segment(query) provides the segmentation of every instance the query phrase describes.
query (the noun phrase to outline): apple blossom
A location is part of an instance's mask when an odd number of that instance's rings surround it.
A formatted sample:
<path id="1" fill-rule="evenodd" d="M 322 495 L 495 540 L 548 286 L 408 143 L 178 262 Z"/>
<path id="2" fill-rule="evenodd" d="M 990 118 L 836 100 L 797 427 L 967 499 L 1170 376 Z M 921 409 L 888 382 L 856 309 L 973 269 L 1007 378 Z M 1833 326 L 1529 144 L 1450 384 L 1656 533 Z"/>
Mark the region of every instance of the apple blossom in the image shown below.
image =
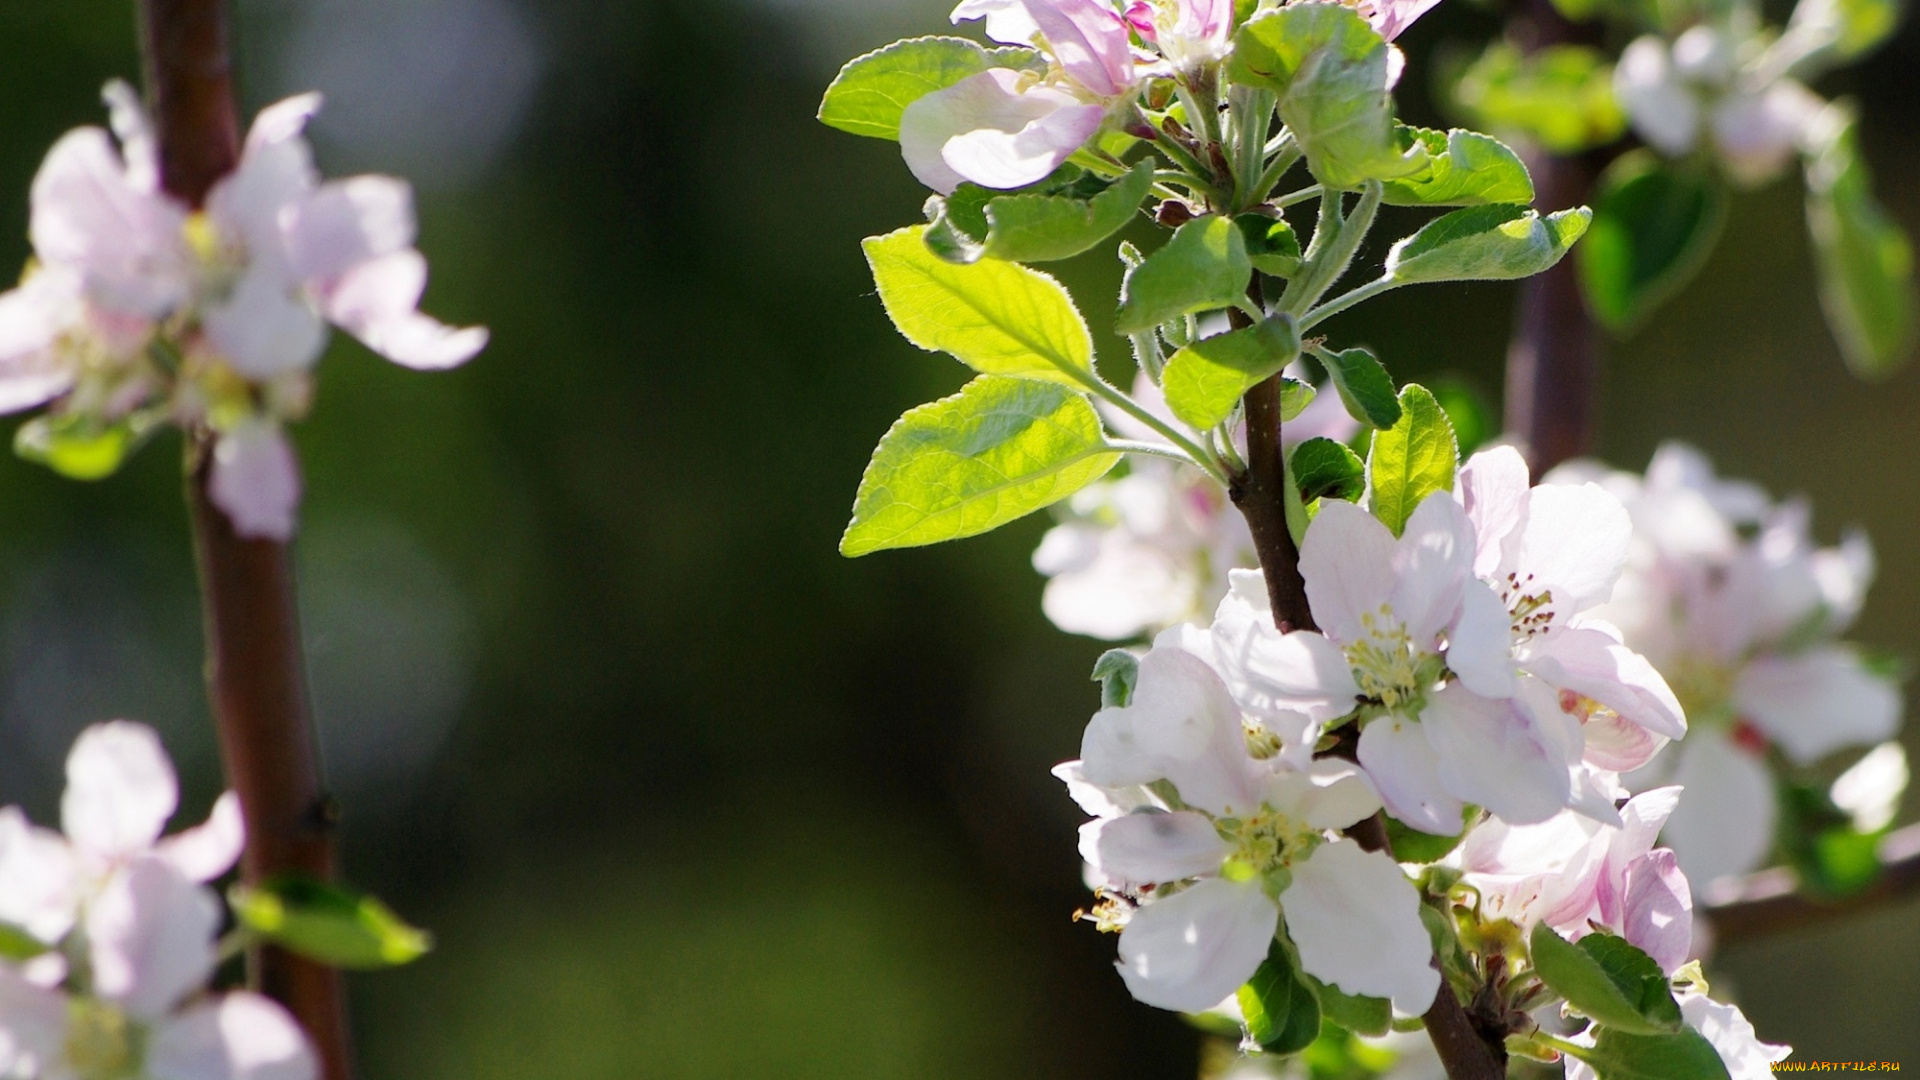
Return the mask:
<path id="1" fill-rule="evenodd" d="M 1615 93 L 1637 134 L 1668 157 L 1685 157 L 1704 137 L 1710 140 L 1728 176 L 1743 184 L 1756 185 L 1777 176 L 1795 153 L 1805 149 L 1813 122 L 1824 107 L 1824 101 L 1799 81 L 1781 76 L 1766 77 L 1742 68 L 1735 60 L 1734 47 L 1727 32 L 1703 24 L 1688 29 L 1670 44 L 1651 34 L 1634 40 L 1622 54 L 1614 76 Z"/>
<path id="2" fill-rule="evenodd" d="M 1132 701 L 1097 713 L 1087 728 L 1080 761 L 1057 769 L 1084 807 L 1099 815 L 1081 829 L 1081 850 L 1123 928 L 1119 943 L 1121 974 L 1136 999 L 1164 1008 L 1200 1012 L 1234 992 L 1262 963 L 1277 932 L 1294 942 L 1304 971 L 1349 993 L 1391 998 L 1402 1011 L 1422 1012 L 1439 986 L 1413 888 L 1391 859 L 1328 834 L 1373 814 L 1380 804 L 1362 774 L 1347 763 L 1321 760 L 1302 769 L 1274 754 L 1256 758 L 1249 750 L 1246 719 L 1224 682 L 1203 658 L 1179 646 L 1179 630 L 1168 632 L 1141 661 Z"/>

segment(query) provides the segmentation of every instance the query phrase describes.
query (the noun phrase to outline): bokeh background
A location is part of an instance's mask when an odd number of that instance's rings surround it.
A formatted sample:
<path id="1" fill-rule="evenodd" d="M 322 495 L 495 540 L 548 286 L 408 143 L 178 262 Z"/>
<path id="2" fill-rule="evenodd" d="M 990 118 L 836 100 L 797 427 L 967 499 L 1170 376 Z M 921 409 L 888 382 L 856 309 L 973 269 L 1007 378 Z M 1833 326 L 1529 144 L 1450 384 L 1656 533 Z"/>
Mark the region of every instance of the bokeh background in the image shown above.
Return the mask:
<path id="1" fill-rule="evenodd" d="M 416 967 L 353 981 L 366 1076 L 417 1079 L 1191 1077 L 1197 1038 L 1174 1018 L 1130 1003 L 1110 969 L 1111 942 L 1068 917 L 1083 900 L 1072 836 L 1079 815 L 1045 770 L 1073 753 L 1098 696 L 1086 673 L 1103 644 L 1058 633 L 1038 613 L 1039 579 L 1026 565 L 1045 515 L 961 545 L 842 561 L 834 546 L 869 448 L 901 410 L 959 387 L 966 372 L 895 337 L 870 289 L 856 241 L 916 219 L 922 197 L 891 147 L 814 124 L 817 96 L 845 57 L 945 23 L 946 0 L 241 0 L 238 70 L 247 110 L 309 87 L 330 97 L 315 136 L 327 172 L 394 171 L 417 181 L 436 314 L 492 326 L 495 344 L 469 368 L 441 376 L 404 372 L 337 338 L 314 417 L 298 431 L 310 488 L 298 554 L 325 754 L 346 813 L 349 874 L 437 933 L 439 950 Z M 1737 199 L 1728 236 L 1700 281 L 1615 354 L 1606 381 L 1604 455 L 1635 469 L 1671 435 L 1700 444 L 1730 472 L 1815 498 L 1824 537 L 1859 523 L 1879 542 L 1883 571 L 1858 636 L 1875 646 L 1920 657 L 1920 370 L 1870 388 L 1845 374 L 1813 300 L 1797 180 Z M 116 478 L 85 486 L 0 459 L 0 796 L 52 821 L 64 748 L 86 722 L 131 715 L 159 725 L 184 768 L 194 818 L 217 791 L 176 441 L 162 437 Z M 1802 1058 L 1920 1061 L 1920 908 L 1910 905 L 1723 956 L 1721 968 L 1766 1036 L 1798 1045 Z M 25 192 L 42 153 L 69 126 L 100 122 L 100 83 L 138 72 L 126 0 L 0 2 L 0 264 L 25 259 Z M 1374 344 L 1403 379 L 1453 373 L 1496 401 L 1513 290 L 1476 284 L 1401 291 L 1339 326 L 1342 338 Z M 1912 24 L 1875 59 L 1822 85 L 1865 102 L 1865 146 L 1893 215 L 1920 234 L 1920 34 Z M 1451 0 L 1404 38 L 1418 73 L 1434 49 L 1485 38 L 1496 13 Z M 1118 268 L 1096 253 L 1063 270 L 1079 296 L 1111 295 Z M 1438 119 L 1414 78 L 1403 111 Z"/>

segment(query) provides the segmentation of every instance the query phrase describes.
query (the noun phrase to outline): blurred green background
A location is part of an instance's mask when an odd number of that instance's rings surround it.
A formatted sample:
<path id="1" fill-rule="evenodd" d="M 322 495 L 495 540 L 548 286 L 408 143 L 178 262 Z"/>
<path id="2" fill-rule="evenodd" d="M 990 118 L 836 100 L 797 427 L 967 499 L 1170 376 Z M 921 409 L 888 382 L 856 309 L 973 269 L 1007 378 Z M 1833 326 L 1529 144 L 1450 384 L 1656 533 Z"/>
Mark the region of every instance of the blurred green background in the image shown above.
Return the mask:
<path id="1" fill-rule="evenodd" d="M 1028 560 L 1043 518 L 959 545 L 843 562 L 833 549 L 869 448 L 901 410 L 960 386 L 964 370 L 896 338 L 873 295 L 856 242 L 916 219 L 922 197 L 890 145 L 838 134 L 811 121 L 818 94 L 845 57 L 944 24 L 949 0 L 242 0 L 237 51 L 247 111 L 299 89 L 330 95 L 315 137 L 327 172 L 393 171 L 417 180 L 435 314 L 493 327 L 494 345 L 467 369 L 436 376 L 402 371 L 337 337 L 315 415 L 298 433 L 310 488 L 299 555 L 324 749 L 344 806 L 350 876 L 438 934 L 439 951 L 415 967 L 353 982 L 366 1076 L 416 1079 L 1191 1077 L 1197 1040 L 1173 1017 L 1130 1003 L 1110 968 L 1112 942 L 1068 918 L 1084 899 L 1072 839 L 1079 815 L 1045 770 L 1072 754 L 1098 695 L 1085 676 L 1103 645 L 1051 629 Z M 1634 468 L 1671 435 L 1699 443 L 1729 472 L 1815 498 L 1822 535 L 1859 523 L 1878 541 L 1883 571 L 1858 636 L 1875 646 L 1920 656 L 1920 372 L 1869 388 L 1846 376 L 1814 302 L 1796 180 L 1738 199 L 1729 235 L 1701 280 L 1616 353 L 1607 375 L 1604 455 Z M 0 795 L 52 821 L 64 748 L 85 723 L 123 714 L 159 725 L 186 771 L 193 817 L 216 792 L 176 442 L 162 439 L 113 480 L 78 486 L 22 462 L 0 459 Z M 1920 1060 L 1920 909 L 1910 904 L 1811 935 L 1726 953 L 1721 966 L 1767 1038 L 1795 1043 L 1802 1059 Z M 25 192 L 42 153 L 64 129 L 101 120 L 99 84 L 138 72 L 125 0 L 5 0 L 0 12 L 0 263 L 25 259 Z M 1341 338 L 1374 344 L 1403 379 L 1455 372 L 1496 400 L 1513 291 L 1501 286 L 1442 286 L 1399 292 L 1336 327 Z M 1864 100 L 1866 148 L 1894 216 L 1920 234 L 1920 32 L 1912 25 L 1869 63 L 1822 86 Z M 1415 63 L 1445 42 L 1483 40 L 1495 14 L 1451 0 L 1403 39 Z M 1117 268 L 1096 253 L 1063 271 L 1091 309 L 1117 287 Z M 1436 118 L 1419 85 L 1409 85 L 1404 112 Z"/>

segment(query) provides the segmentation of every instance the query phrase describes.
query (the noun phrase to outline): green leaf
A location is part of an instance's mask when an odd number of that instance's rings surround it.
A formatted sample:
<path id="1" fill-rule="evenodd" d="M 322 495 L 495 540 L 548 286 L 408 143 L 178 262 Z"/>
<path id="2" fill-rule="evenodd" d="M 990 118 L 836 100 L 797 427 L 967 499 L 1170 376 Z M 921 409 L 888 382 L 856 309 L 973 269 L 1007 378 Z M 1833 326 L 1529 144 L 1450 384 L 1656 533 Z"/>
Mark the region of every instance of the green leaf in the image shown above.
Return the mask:
<path id="1" fill-rule="evenodd" d="M 1511 280 L 1539 274 L 1555 265 L 1585 231 L 1592 215 L 1585 207 L 1561 211 L 1542 217 L 1534 211 L 1507 204 L 1458 209 L 1433 221 L 1392 248 L 1386 261 L 1387 277 L 1402 283 L 1479 280 Z"/>
<path id="2" fill-rule="evenodd" d="M 1392 1020 L 1391 1004 L 1387 999 L 1349 994 L 1302 971 L 1303 979 L 1311 984 L 1319 1004 L 1322 1019 L 1338 1025 L 1347 1031 L 1368 1036 L 1385 1036 L 1390 1029 Z"/>
<path id="3" fill-rule="evenodd" d="M 1302 262 L 1302 251 L 1297 234 L 1288 221 L 1250 212 L 1235 219 L 1243 234 L 1251 263 L 1258 272 L 1277 277 L 1289 277 L 1298 272 Z"/>
<path id="4" fill-rule="evenodd" d="M 1167 243 L 1148 257 L 1126 277 L 1115 327 L 1120 334 L 1142 333 L 1159 324 L 1187 315 L 1234 306 L 1244 295 L 1253 274 L 1243 235 L 1231 220 L 1208 215 L 1182 224 Z"/>
<path id="5" fill-rule="evenodd" d="M 1590 934 L 1577 945 L 1567 941 L 1544 923 L 1536 925 L 1528 940 L 1533 967 L 1551 989 L 1562 996 L 1570 1007 L 1607 1028 L 1638 1035 L 1656 1035 L 1681 1030 L 1682 1018 L 1665 975 L 1650 957 L 1622 939 L 1602 932 Z"/>
<path id="6" fill-rule="evenodd" d="M 51 946 L 29 933 L 25 929 L 11 923 L 0 921 L 0 961 L 15 963 L 30 960 L 51 950 Z"/>
<path id="7" fill-rule="evenodd" d="M 1875 379 L 1890 375 L 1911 358 L 1920 324 L 1920 303 L 1915 294 L 1912 244 L 1904 232 L 1891 220 L 1873 196 L 1869 174 L 1856 148 L 1854 117 L 1840 107 L 1829 109 L 1816 127 L 1818 146 L 1806 168 L 1808 222 L 1814 241 L 1822 305 L 1848 365 L 1860 378 Z"/>
<path id="8" fill-rule="evenodd" d="M 1715 245 L 1726 217 L 1726 195 L 1719 181 L 1704 171 L 1668 166 L 1644 149 L 1622 157 L 1607 170 L 1598 183 L 1593 222 L 1578 258 L 1583 287 L 1596 317 L 1618 332 L 1634 328 L 1696 275 Z"/>
<path id="9" fill-rule="evenodd" d="M 429 934 L 406 924 L 378 900 L 305 878 L 282 877 L 254 887 L 236 886 L 228 896 L 237 922 L 264 938 L 325 965 L 351 969 L 374 969 L 403 965 L 419 958 L 432 948 Z"/>
<path id="10" fill-rule="evenodd" d="M 1612 91 L 1612 66 L 1604 55 L 1591 47 L 1568 45 L 1552 46 L 1527 55 L 1504 40 L 1494 42 L 1462 75 L 1455 85 L 1455 98 L 1480 127 L 1536 143 L 1553 154 L 1570 155 L 1613 142 L 1626 132 L 1626 117 Z"/>
<path id="11" fill-rule="evenodd" d="M 1281 418 L 1283 422 L 1289 422 L 1297 418 L 1318 396 L 1314 386 L 1289 377 L 1281 380 Z"/>
<path id="12" fill-rule="evenodd" d="M 1331 188 L 1351 189 L 1370 179 L 1389 179 L 1416 174 L 1424 165 L 1424 150 L 1405 153 L 1395 137 L 1390 82 L 1390 50 L 1378 33 L 1354 10 L 1338 3 L 1294 3 L 1246 23 L 1236 34 L 1228 71 L 1236 82 L 1275 91 L 1280 116 L 1297 141 L 1315 178 Z"/>
<path id="13" fill-rule="evenodd" d="M 1289 467 L 1303 503 L 1323 497 L 1355 502 L 1364 494 L 1366 485 L 1365 465 L 1355 452 L 1343 444 L 1328 438 L 1317 437 L 1300 442 L 1292 451 Z"/>
<path id="14" fill-rule="evenodd" d="M 1498 422 L 1493 409 L 1473 383 L 1456 375 L 1443 375 L 1431 381 L 1429 387 L 1453 424 L 1462 460 L 1466 458 L 1498 433 Z"/>
<path id="15" fill-rule="evenodd" d="M 1777 785 L 1781 819 L 1775 832 L 1786 861 L 1798 876 L 1801 890 L 1818 899 L 1839 900 L 1859 893 L 1878 880 L 1883 869 L 1878 850 L 1886 830 L 1860 832 L 1854 828 L 1851 816 L 1834 804 L 1827 787 L 1782 779 Z"/>
<path id="16" fill-rule="evenodd" d="M 1445 857 L 1465 838 L 1467 826 L 1479 812 L 1471 806 L 1464 808 L 1462 830 L 1454 835 L 1435 835 L 1408 826 L 1390 815 L 1385 818 L 1390 847 L 1396 861 L 1408 864 L 1431 864 Z"/>
<path id="17" fill-rule="evenodd" d="M 1528 171 L 1516 153 L 1501 142 L 1489 136 L 1459 129 L 1446 132 L 1402 126 L 1396 131 L 1403 146 L 1421 145 L 1426 151 L 1429 166 L 1421 173 L 1384 184 L 1383 201 L 1390 205 L 1429 206 L 1467 206 L 1489 204 L 1531 204 L 1536 193 Z"/>
<path id="18" fill-rule="evenodd" d="M 857 135 L 898 141 L 901 114 L 914 100 L 994 67 L 1022 68 L 1040 63 L 1039 55 L 1028 48 L 986 49 L 971 41 L 949 37 L 924 37 L 900 41 L 847 62 L 826 91 L 818 111 L 818 119 L 827 125 Z"/>
<path id="19" fill-rule="evenodd" d="M 1065 289 L 1049 275 L 1000 260 L 960 266 L 937 257 L 924 243 L 925 226 L 916 226 L 866 240 L 863 245 L 885 310 L 905 338 L 922 349 L 947 352 L 981 373 L 1059 382 L 1078 387 L 1091 378 L 1092 344 L 1088 329 Z"/>
<path id="20" fill-rule="evenodd" d="M 931 544 L 983 533 L 1058 501 L 1106 474 L 1120 458 L 1106 445 L 1099 417 L 1086 397 L 1053 384 L 989 376 L 975 379 L 955 395 L 908 411 L 882 438 L 861 481 L 851 522 L 840 544 L 841 553 L 851 558 L 880 550 Z"/>
<path id="21" fill-rule="evenodd" d="M 1239 989 L 1237 997 L 1250 1036 L 1264 1052 L 1278 1055 L 1296 1053 L 1309 1045 L 1318 1037 L 1321 1025 L 1320 1005 L 1285 944 L 1277 939 L 1270 944 L 1268 956 L 1248 982 Z"/>
<path id="22" fill-rule="evenodd" d="M 1247 390 L 1282 370 L 1299 355 L 1300 339 L 1294 320 L 1285 314 L 1263 320 L 1257 325 L 1203 339 L 1173 353 L 1162 376 L 1162 387 L 1168 406 L 1179 420 L 1202 431 L 1226 420 Z"/>
<path id="23" fill-rule="evenodd" d="M 1114 708 L 1125 707 L 1130 703 L 1137 681 L 1140 656 L 1124 648 L 1116 648 L 1103 653 L 1097 660 L 1092 673 L 1092 680 L 1101 683 L 1102 708 Z"/>
<path id="24" fill-rule="evenodd" d="M 103 424 L 94 417 L 78 414 L 43 414 L 28 421 L 16 431 L 14 446 L 17 455 L 26 460 L 37 462 L 70 479 L 85 481 L 101 480 L 115 473 L 153 426 L 151 419 L 140 416 L 116 423 Z"/>
<path id="25" fill-rule="evenodd" d="M 1148 158 L 1088 200 L 1062 196 L 1016 195 L 998 197 L 987 203 L 984 213 L 990 226 L 984 246 L 985 256 L 1009 261 L 1044 262 L 1068 258 L 1091 249 L 1130 222 L 1151 190 L 1154 164 Z"/>
<path id="26" fill-rule="evenodd" d="M 1457 463 L 1457 446 L 1450 422 L 1431 393 L 1417 384 L 1408 384 L 1399 397 L 1402 416 L 1391 428 L 1380 430 L 1373 437 L 1368 466 L 1371 511 L 1397 536 L 1419 503 L 1436 491 L 1452 491 Z"/>
<path id="27" fill-rule="evenodd" d="M 1697 1032 L 1689 1029 L 1663 1034 L 1639 1034 L 1603 1027 L 1598 1030 L 1595 1046 L 1582 1055 L 1600 1080 L 1731 1080 L 1727 1068 L 1713 1045 Z"/>
<path id="28" fill-rule="evenodd" d="M 1401 414 L 1392 379 L 1378 359 L 1363 347 L 1337 352 L 1318 350 L 1314 354 L 1323 364 L 1350 415 L 1363 424 L 1382 429 L 1389 428 L 1399 421 Z"/>

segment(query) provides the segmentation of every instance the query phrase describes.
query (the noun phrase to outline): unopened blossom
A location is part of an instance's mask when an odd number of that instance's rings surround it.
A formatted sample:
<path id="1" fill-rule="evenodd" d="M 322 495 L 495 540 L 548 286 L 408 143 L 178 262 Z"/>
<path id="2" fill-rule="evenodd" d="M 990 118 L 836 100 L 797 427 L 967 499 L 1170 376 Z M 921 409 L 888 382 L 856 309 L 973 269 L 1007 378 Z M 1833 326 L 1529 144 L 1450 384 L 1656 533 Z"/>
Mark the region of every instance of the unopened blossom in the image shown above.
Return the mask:
<path id="1" fill-rule="evenodd" d="M 156 143 L 133 91 L 117 82 L 106 89 L 115 139 L 99 128 L 80 128 L 55 143 L 33 184 L 31 230 L 36 260 L 20 287 L 0 297 L 0 409 L 17 410 L 53 402 L 55 413 L 99 428 L 146 413 L 215 432 L 213 496 L 243 536 L 290 537 L 299 484 L 280 423 L 303 415 L 310 399 L 309 371 L 326 347 L 329 325 L 345 330 L 388 359 L 419 370 L 457 366 L 485 346 L 486 330 L 450 328 L 418 312 L 427 272 L 415 240 L 411 189 L 402 181 L 378 175 L 321 183 L 303 132 L 321 99 L 309 93 L 264 109 L 251 127 L 236 170 L 213 185 L 203 210 L 193 211 L 160 188 Z"/>
<path id="2" fill-rule="evenodd" d="M 1439 987 L 1414 888 L 1390 858 L 1332 834 L 1375 813 L 1380 803 L 1361 773 L 1345 762 L 1321 761 L 1300 769 L 1275 754 L 1256 756 L 1249 750 L 1247 718 L 1223 681 L 1204 658 L 1179 646 L 1179 630 L 1168 633 L 1141 661 L 1132 701 L 1097 713 L 1086 730 L 1081 759 L 1056 769 L 1094 820 L 1082 827 L 1081 850 L 1107 897 L 1105 918 L 1124 927 L 1119 940 L 1120 971 L 1133 996 L 1149 1005 L 1192 1012 L 1211 1008 L 1248 980 L 1264 960 L 1277 932 L 1292 940 L 1304 971 L 1348 993 L 1389 998 L 1404 1012 L 1423 1012 Z"/>
<path id="3" fill-rule="evenodd" d="M 1668 823 L 1666 837 L 1689 875 L 1700 882 L 1756 869 L 1771 851 L 1778 811 L 1769 752 L 1776 751 L 1792 766 L 1809 766 L 1845 748 L 1877 744 L 1893 736 L 1904 708 L 1898 686 L 1871 667 L 1857 649 L 1837 640 L 1857 617 L 1873 575 L 1873 554 L 1864 536 L 1852 534 L 1839 547 L 1819 548 L 1810 537 L 1809 512 L 1803 503 L 1776 504 L 1754 485 L 1720 479 L 1698 450 L 1670 443 L 1658 451 L 1643 478 L 1576 463 L 1548 479 L 1594 478 L 1622 498 L 1634 520 L 1634 544 L 1613 601 L 1594 612 L 1620 628 L 1626 642 L 1667 674 L 1694 725 L 1684 741 L 1630 779 L 1638 785 L 1678 783 L 1690 793 Z"/>
<path id="4" fill-rule="evenodd" d="M 1407 27 L 1438 4 L 1441 0 L 1361 0 L 1356 6 L 1360 12 L 1386 41 L 1393 42 Z"/>
<path id="5" fill-rule="evenodd" d="M 1668 157 L 1685 157 L 1705 138 L 1712 144 L 1725 171 L 1736 181 L 1751 185 L 1771 179 L 1806 145 L 1813 122 L 1826 103 L 1804 85 L 1787 77 L 1763 82 L 1737 64 L 1734 45 L 1725 31 L 1701 24 L 1688 30 L 1670 44 L 1651 34 L 1637 39 L 1625 49 L 1615 69 L 1614 91 L 1635 130 L 1646 142 Z"/>
<path id="6" fill-rule="evenodd" d="M 1690 884 L 1678 870 L 1671 850 L 1654 848 L 1657 836 L 1682 795 L 1679 788 L 1665 788 L 1636 795 L 1620 809 L 1621 825 L 1616 828 L 1568 811 L 1537 825 L 1511 826 L 1494 819 L 1476 827 L 1446 860 L 1478 894 L 1483 917 L 1509 920 L 1524 930 L 1543 923 L 1573 941 L 1602 926 L 1646 952 L 1669 974 L 1686 964 L 1692 947 L 1692 900 Z"/>
<path id="7" fill-rule="evenodd" d="M 930 188 L 948 195 L 964 180 L 995 189 L 1020 188 L 1046 178 L 1101 129 L 1111 109 L 1134 93 L 1139 78 L 1127 21 L 1103 0 L 967 0 L 953 11 L 954 22 L 985 17 L 989 36 L 1004 43 L 1040 47 L 1050 64 L 1045 72 L 996 67 L 914 100 L 901 115 L 900 144 L 910 171 Z"/>
<path id="8" fill-rule="evenodd" d="M 1177 72 L 1190 73 L 1225 58 L 1234 27 L 1234 0 L 1137 0 L 1126 7 L 1125 18 L 1142 40 L 1154 46 Z"/>

